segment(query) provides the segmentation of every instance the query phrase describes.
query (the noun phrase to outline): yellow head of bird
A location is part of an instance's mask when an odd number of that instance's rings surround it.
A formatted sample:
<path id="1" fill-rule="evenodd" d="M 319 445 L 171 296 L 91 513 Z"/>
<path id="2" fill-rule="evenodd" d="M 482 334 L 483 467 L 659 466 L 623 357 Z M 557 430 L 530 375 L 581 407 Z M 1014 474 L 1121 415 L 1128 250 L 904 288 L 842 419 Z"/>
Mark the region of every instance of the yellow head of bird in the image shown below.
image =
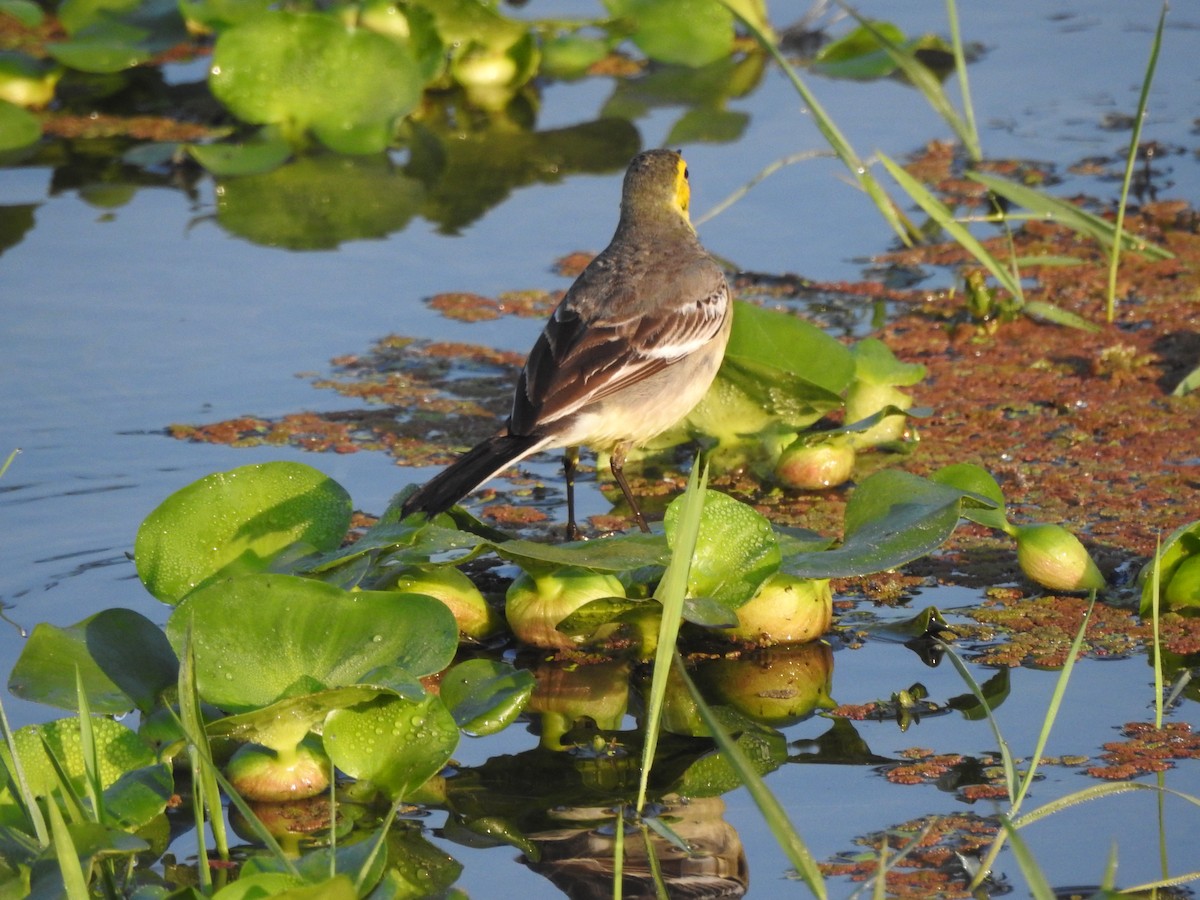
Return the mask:
<path id="1" fill-rule="evenodd" d="M 622 206 L 623 213 L 641 218 L 646 217 L 661 218 L 661 213 L 669 211 L 687 222 L 690 202 L 689 172 L 686 162 L 677 151 L 663 149 L 644 151 L 632 160 L 627 171 L 623 187 Z"/>

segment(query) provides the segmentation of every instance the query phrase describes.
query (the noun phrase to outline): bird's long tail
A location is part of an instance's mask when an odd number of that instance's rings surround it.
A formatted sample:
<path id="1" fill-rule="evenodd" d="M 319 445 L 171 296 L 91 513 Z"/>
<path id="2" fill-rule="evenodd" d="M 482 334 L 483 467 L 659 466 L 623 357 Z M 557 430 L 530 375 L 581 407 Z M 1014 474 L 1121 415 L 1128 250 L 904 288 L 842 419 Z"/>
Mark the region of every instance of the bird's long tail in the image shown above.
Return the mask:
<path id="1" fill-rule="evenodd" d="M 538 450 L 550 440 L 546 435 L 517 436 L 506 434 L 498 434 L 477 445 L 420 488 L 406 500 L 402 508 L 402 517 L 418 511 L 431 516 L 446 511 L 476 487 L 487 481 L 512 464 Z"/>

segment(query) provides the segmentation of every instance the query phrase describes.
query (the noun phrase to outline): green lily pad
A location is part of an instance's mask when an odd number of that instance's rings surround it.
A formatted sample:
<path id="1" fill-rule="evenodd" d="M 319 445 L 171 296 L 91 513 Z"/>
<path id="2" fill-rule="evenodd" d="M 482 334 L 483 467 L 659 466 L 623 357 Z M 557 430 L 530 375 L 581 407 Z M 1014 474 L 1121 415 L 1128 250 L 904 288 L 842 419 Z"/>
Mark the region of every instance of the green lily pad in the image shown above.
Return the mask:
<path id="1" fill-rule="evenodd" d="M 110 787 L 104 792 L 104 809 L 110 821 L 130 830 L 141 828 L 163 813 L 176 791 L 171 768 L 168 764 L 155 764 L 126 772 Z"/>
<path id="2" fill-rule="evenodd" d="M 1006 518 L 1006 502 L 1001 488 L 992 475 L 985 469 L 975 464 L 961 463 L 944 467 L 931 475 L 931 480 L 937 483 L 947 485 L 979 496 L 992 502 L 995 506 L 991 508 L 981 505 L 972 505 L 964 504 L 962 511 L 963 517 L 982 525 L 1012 534 L 1012 527 Z"/>
<path id="3" fill-rule="evenodd" d="M 565 544 L 549 544 L 523 540 L 511 540 L 494 546 L 496 554 L 519 565 L 527 571 L 547 570 L 563 566 L 581 567 L 600 572 L 622 572 L 644 567 L 664 566 L 669 552 L 666 540 L 662 535 L 626 534 L 599 541 L 588 541 Z"/>
<path id="4" fill-rule="evenodd" d="M 74 717 L 21 728 L 13 734 L 14 742 L 30 789 L 35 796 L 47 797 L 57 788 L 58 780 L 52 763 L 46 752 L 48 746 L 68 777 L 80 787 L 85 773 L 79 719 Z M 136 733 L 111 719 L 97 716 L 91 722 L 98 760 L 98 772 L 101 788 L 108 788 L 117 782 L 125 773 L 155 765 L 154 752 Z M 12 772 L 12 759 L 8 746 L 0 745 L 0 758 L 8 771 Z M 0 795 L 9 803 L 11 799 L 6 788 Z"/>
<path id="5" fill-rule="evenodd" d="M 1179 527 L 1168 536 L 1157 553 L 1159 571 L 1160 609 L 1193 609 L 1200 606 L 1200 566 L 1194 560 L 1200 556 L 1200 519 Z M 1140 615 L 1147 618 L 1153 611 L 1153 575 L 1155 564 L 1153 559 L 1143 567 L 1138 576 L 1138 582 L 1141 588 Z M 1183 572 L 1180 581 L 1172 590 L 1171 583 L 1182 568 Z M 1186 580 L 1187 590 L 1181 583 Z"/>
<path id="6" fill-rule="evenodd" d="M 845 517 L 845 540 L 837 549 L 791 556 L 783 562 L 783 570 L 801 577 L 828 578 L 869 574 L 894 568 L 932 552 L 946 540 L 957 525 L 964 503 L 984 503 L 983 498 L 974 499 L 964 491 L 897 470 L 883 470 L 872 475 L 859 484 L 848 502 Z"/>
<path id="7" fill-rule="evenodd" d="M 429 596 L 391 592 L 347 592 L 326 583 L 295 576 L 259 574 L 229 579 L 196 591 L 178 606 L 167 623 L 167 633 L 175 647 L 182 647 L 190 628 L 196 663 L 196 682 L 203 700 L 232 711 L 243 711 L 266 705 L 288 694 L 303 679 L 328 687 L 351 686 L 376 666 L 398 665 L 417 677 L 439 671 L 451 662 L 458 643 L 458 626 L 446 605 Z"/>
<path id="8" fill-rule="evenodd" d="M 465 661 L 448 670 L 440 681 L 440 695 L 458 726 L 465 732 L 474 736 L 483 736 L 501 731 L 515 720 L 525 707 L 534 689 L 535 680 L 530 672 L 499 661 L 479 658 Z"/>
<path id="9" fill-rule="evenodd" d="M 65 709 L 78 709 L 76 674 L 78 670 L 91 710 L 97 713 L 122 714 L 136 707 L 145 711 L 154 707 L 163 691 L 176 686 L 178 663 L 173 651 L 159 627 L 140 614 L 130 610 L 116 608 L 105 610 L 72 626 L 60 628 L 47 623 L 37 624 L 10 674 L 9 688 L 16 696 Z"/>
<path id="10" fill-rule="evenodd" d="M 0 0 L 0 15 L 7 15 L 15 19 L 26 28 L 36 28 L 45 20 L 45 13 L 40 5 L 30 0 Z"/>
<path id="11" fill-rule="evenodd" d="M 779 568 L 781 553 L 769 521 L 751 507 L 715 490 L 707 490 L 705 497 L 698 540 L 688 579 L 688 594 L 695 597 L 707 597 L 731 609 L 741 606 L 751 597 L 766 578 Z M 677 498 L 668 508 L 664 522 L 668 543 L 673 544 L 683 498 Z"/>
<path id="12" fill-rule="evenodd" d="M 384 689 L 374 685 L 352 685 L 287 698 L 257 709 L 220 719 L 207 725 L 206 732 L 209 737 L 230 737 L 240 741 L 251 741 L 275 750 L 288 750 L 293 748 L 334 710 L 364 703 L 377 697 Z"/>
<path id="13" fill-rule="evenodd" d="M 370 782 L 396 797 L 403 797 L 422 785 L 448 762 L 459 739 L 458 726 L 438 696 L 430 694 L 420 701 L 391 696 L 382 696 L 368 703 L 331 713 L 325 722 L 323 733 L 324 747 L 336 767 L 352 777 Z"/>
<path id="14" fill-rule="evenodd" d="M 38 118 L 24 109 L 4 100 L 0 100 L 0 152 L 16 150 L 33 145 L 40 139 L 42 131 L 41 123 Z"/>
<path id="15" fill-rule="evenodd" d="M 149 591 L 160 600 L 174 604 L 198 586 L 216 578 L 265 570 L 275 555 L 299 541 L 323 551 L 338 546 L 348 530 L 351 511 L 350 497 L 340 485 L 309 466 L 290 462 L 275 462 L 246 466 L 205 477 L 171 495 L 142 522 L 135 543 L 136 570 Z"/>
<path id="16" fill-rule="evenodd" d="M 636 46 L 650 58 L 662 62 L 696 66 L 708 64 L 728 55 L 732 50 L 734 34 L 732 13 L 724 6 L 711 0 L 606 0 L 606 5 L 614 16 L 629 18 L 634 24 L 632 39 Z"/>
<path id="17" fill-rule="evenodd" d="M 844 345 L 814 325 L 795 316 L 739 301 L 735 304 L 734 324 L 726 354 L 727 358 L 754 360 L 777 369 L 795 374 L 833 394 L 840 394 L 849 386 L 855 375 L 856 364 L 853 353 Z"/>
<path id="18" fill-rule="evenodd" d="M 324 144 L 343 153 L 377 153 L 389 146 L 395 121 L 417 107 L 424 86 L 416 60 L 406 47 L 370 30 L 349 30 L 331 14 L 269 11 L 223 32 L 214 47 L 210 85 L 213 95 L 244 121 L 259 124 L 279 124 L 296 140 L 310 128 Z"/>

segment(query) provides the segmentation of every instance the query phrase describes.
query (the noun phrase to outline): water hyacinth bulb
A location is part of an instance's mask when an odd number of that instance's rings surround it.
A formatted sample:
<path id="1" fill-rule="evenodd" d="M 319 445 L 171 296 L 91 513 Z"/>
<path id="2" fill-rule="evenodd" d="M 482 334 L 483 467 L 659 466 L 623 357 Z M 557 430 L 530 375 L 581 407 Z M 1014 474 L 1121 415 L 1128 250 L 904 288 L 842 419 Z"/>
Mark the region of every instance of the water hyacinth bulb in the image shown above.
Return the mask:
<path id="1" fill-rule="evenodd" d="M 825 633 L 832 621 L 832 592 L 828 579 L 808 579 L 778 572 L 766 579 L 752 598 L 736 610 L 739 625 L 730 629 L 716 629 L 717 633 L 732 641 L 764 646 L 799 643 L 815 640 Z"/>
<path id="2" fill-rule="evenodd" d="M 249 800 L 276 802 L 312 797 L 328 789 L 333 765 L 317 741 L 307 738 L 294 748 L 286 750 L 276 750 L 254 743 L 244 744 L 233 756 L 227 765 L 226 774 L 230 782 L 240 795 Z"/>
<path id="3" fill-rule="evenodd" d="M 575 638 L 558 631 L 556 626 L 574 612 L 593 600 L 625 596 L 624 586 L 615 576 L 575 567 L 564 567 L 538 576 L 523 572 L 510 586 L 506 595 L 506 617 L 510 627 L 518 639 L 527 644 L 548 649 L 573 649 L 583 642 L 583 637 Z"/>
<path id="4" fill-rule="evenodd" d="M 1041 586 L 1056 591 L 1081 591 L 1102 590 L 1106 585 L 1105 579 L 1081 542 L 1068 530 L 1056 524 L 1036 524 L 1015 527 L 1018 564 L 1025 575 Z"/>
<path id="5" fill-rule="evenodd" d="M 807 443 L 800 439 L 783 451 L 776 464 L 774 472 L 775 480 L 785 487 L 801 490 L 823 490 L 838 486 L 849 480 L 854 469 L 856 453 L 849 435 L 836 435 L 817 443 Z"/>
<path id="6" fill-rule="evenodd" d="M 900 390 L 901 386 L 910 386 L 925 378 L 925 366 L 900 362 L 882 341 L 868 337 L 853 347 L 855 362 L 855 380 L 845 395 L 845 423 L 849 425 L 863 420 L 891 406 L 901 410 L 908 410 L 913 404 L 912 397 Z M 863 449 L 903 440 L 907 426 L 907 417 L 898 413 L 887 416 L 866 430 L 852 433 L 851 439 L 856 447 Z"/>
<path id="7" fill-rule="evenodd" d="M 1163 599 L 1168 609 L 1177 609 L 1185 607 L 1200 607 L 1200 554 L 1194 554 L 1183 559 L 1172 574 L 1163 591 Z"/>
<path id="8" fill-rule="evenodd" d="M 481 640 L 495 632 L 500 626 L 499 614 L 490 606 L 470 578 L 453 566 L 432 566 L 406 570 L 397 579 L 391 590 L 428 595 L 439 600 L 450 609 L 462 634 L 469 638 Z"/>

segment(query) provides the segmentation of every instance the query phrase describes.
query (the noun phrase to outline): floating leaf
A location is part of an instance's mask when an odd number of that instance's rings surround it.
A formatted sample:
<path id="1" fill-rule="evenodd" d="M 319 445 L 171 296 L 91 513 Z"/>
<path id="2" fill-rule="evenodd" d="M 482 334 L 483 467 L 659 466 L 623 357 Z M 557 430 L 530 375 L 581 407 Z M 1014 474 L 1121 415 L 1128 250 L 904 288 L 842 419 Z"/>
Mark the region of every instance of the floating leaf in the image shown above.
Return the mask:
<path id="1" fill-rule="evenodd" d="M 45 14 L 41 6 L 31 0 L 0 0 L 0 15 L 7 15 L 15 19 L 26 28 L 37 28 L 44 20 Z"/>
<path id="2" fill-rule="evenodd" d="M 13 734 L 14 743 L 31 790 L 35 796 L 46 797 L 58 788 L 58 780 L 53 764 L 45 751 L 48 745 L 65 774 L 80 785 L 86 771 L 82 749 L 79 719 L 74 717 L 21 728 Z M 138 735 L 119 723 L 104 717 L 92 717 L 91 724 L 98 761 L 98 777 L 102 788 L 109 788 L 125 773 L 153 765 L 155 760 L 153 751 Z M 0 758 L 8 770 L 12 771 L 12 762 L 8 747 L 0 744 Z M 7 790 L 1 796 L 8 797 Z"/>
<path id="3" fill-rule="evenodd" d="M 141 523 L 135 543 L 135 559 L 138 573 L 148 590 L 162 602 L 176 603 L 200 584 L 225 576 L 265 570 L 275 555 L 299 541 L 324 551 L 338 546 L 349 528 L 351 500 L 341 485 L 309 466 L 289 461 L 244 466 L 225 472 L 211 474 L 172 494 Z"/>
<path id="4" fill-rule="evenodd" d="M 16 150 L 33 145 L 40 139 L 42 131 L 40 120 L 26 110 L 4 100 L 0 100 L 0 152 Z"/>
<path id="5" fill-rule="evenodd" d="M 369 30 L 349 30 L 332 15 L 270 11 L 223 32 L 215 45 L 210 80 L 211 92 L 239 118 L 255 124 L 279 124 L 295 140 L 311 128 L 323 143 L 343 153 L 378 153 L 390 144 L 394 122 L 415 108 L 424 87 L 416 61 L 406 47 Z"/>
<path id="6" fill-rule="evenodd" d="M 338 769 L 355 778 L 369 781 L 396 797 L 403 797 L 422 785 L 448 762 L 459 739 L 458 727 L 444 704 L 437 695 L 429 695 L 419 702 L 386 695 L 365 704 L 332 712 L 324 724 L 323 737 L 326 751 Z"/>
<path id="7" fill-rule="evenodd" d="M 707 490 L 705 496 L 696 548 L 688 576 L 688 595 L 707 597 L 731 609 L 736 609 L 751 597 L 766 578 L 778 568 L 781 556 L 770 522 L 751 507 L 717 491 Z M 683 498 L 678 498 L 668 508 L 664 522 L 668 543 L 673 545 Z"/>
<path id="8" fill-rule="evenodd" d="M 10 676 L 9 689 L 19 697 L 67 709 L 78 709 L 76 670 L 79 675 L 91 709 L 96 713 L 121 714 L 137 707 L 145 711 L 155 706 L 161 693 L 176 684 L 178 665 L 176 657 L 160 628 L 148 619 L 134 611 L 116 608 L 106 610 L 64 629 L 47 623 L 38 624 L 23 648 Z"/>
<path id="9" fill-rule="evenodd" d="M 982 525 L 1010 533 L 1013 529 L 1006 519 L 1005 499 L 999 485 L 990 473 L 978 465 L 967 463 L 947 465 L 931 475 L 931 480 L 937 483 L 947 485 L 979 496 L 995 504 L 994 508 L 977 505 L 964 505 L 962 512 L 963 517 Z"/>
<path id="10" fill-rule="evenodd" d="M 557 545 L 523 540 L 513 540 L 495 545 L 495 552 L 503 558 L 520 565 L 528 571 L 565 566 L 575 566 L 603 572 L 622 572 L 648 566 L 664 566 L 668 552 L 667 540 L 661 535 L 627 534 L 600 540 Z"/>
<path id="11" fill-rule="evenodd" d="M 612 15 L 630 19 L 635 24 L 631 40 L 649 57 L 658 61 L 695 67 L 710 63 L 729 55 L 733 44 L 733 15 L 724 7 L 713 0 L 605 0 Z"/>
<path id="12" fill-rule="evenodd" d="M 448 670 L 440 680 L 440 695 L 458 726 L 467 733 L 478 736 L 496 733 L 511 724 L 524 709 L 534 688 L 534 677 L 528 670 L 517 669 L 507 663 L 480 658 L 465 661 Z"/>
<path id="13" fill-rule="evenodd" d="M 826 578 L 869 574 L 894 568 L 932 552 L 946 540 L 958 523 L 965 492 L 946 485 L 941 485 L 903 471 L 883 470 L 870 476 L 857 486 L 848 503 L 845 516 L 845 539 L 839 548 L 822 552 L 798 554 L 784 561 L 783 570 L 803 577 Z"/>
<path id="14" fill-rule="evenodd" d="M 439 671 L 450 662 L 457 647 L 459 629 L 444 603 L 423 595 L 373 591 L 347 592 L 325 583 L 295 576 L 259 574 L 225 580 L 196 591 L 177 607 L 167 624 L 167 635 L 178 648 L 190 626 L 196 661 L 196 679 L 201 698 L 220 707 L 240 711 L 262 706 L 282 697 L 303 678 L 328 687 L 353 685 L 376 666 L 398 665 L 417 677 Z"/>

